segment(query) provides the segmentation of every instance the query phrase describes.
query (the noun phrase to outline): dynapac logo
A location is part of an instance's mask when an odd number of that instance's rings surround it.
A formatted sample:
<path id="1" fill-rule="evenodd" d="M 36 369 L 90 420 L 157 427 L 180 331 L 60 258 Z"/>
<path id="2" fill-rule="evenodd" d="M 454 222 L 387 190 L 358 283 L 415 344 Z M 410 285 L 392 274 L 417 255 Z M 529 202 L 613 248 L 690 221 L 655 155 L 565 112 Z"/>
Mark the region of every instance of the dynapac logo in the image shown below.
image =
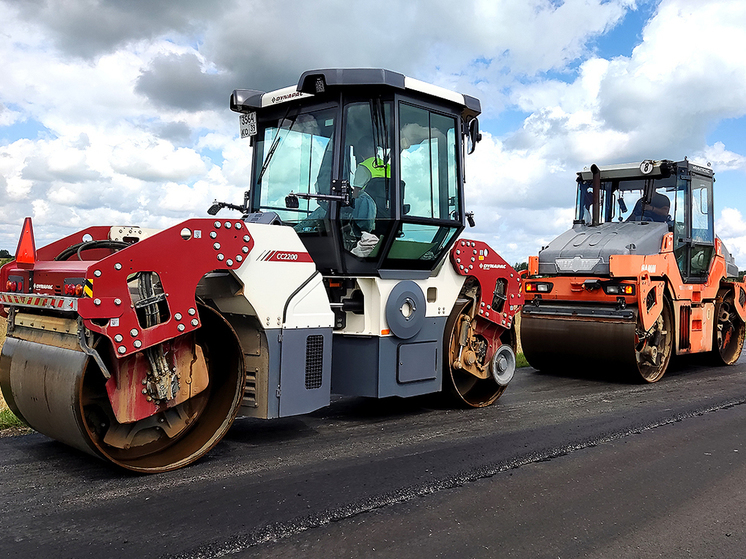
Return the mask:
<path id="1" fill-rule="evenodd" d="M 309 253 L 305 252 L 285 251 L 267 251 L 257 258 L 258 261 L 271 262 L 313 262 L 313 261 Z"/>

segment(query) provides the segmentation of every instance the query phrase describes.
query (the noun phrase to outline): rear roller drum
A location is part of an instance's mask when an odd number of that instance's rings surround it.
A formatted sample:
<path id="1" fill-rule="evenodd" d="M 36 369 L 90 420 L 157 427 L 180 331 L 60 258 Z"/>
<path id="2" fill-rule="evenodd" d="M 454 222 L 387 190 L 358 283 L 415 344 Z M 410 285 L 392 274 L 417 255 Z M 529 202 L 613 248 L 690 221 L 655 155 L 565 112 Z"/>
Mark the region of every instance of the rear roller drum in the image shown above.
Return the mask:
<path id="1" fill-rule="evenodd" d="M 719 297 L 715 309 L 715 316 L 717 321 L 714 328 L 713 351 L 713 359 L 716 365 L 731 365 L 739 359 L 743 348 L 746 327 L 743 321 L 739 318 L 734 305 L 734 297 L 731 291 Z"/>
<path id="2" fill-rule="evenodd" d="M 472 301 L 460 298 L 446 325 L 444 339 L 444 385 L 457 401 L 470 407 L 482 407 L 490 405 L 502 395 L 514 374 L 516 362 L 514 350 L 509 344 L 513 339 L 508 331 L 503 334 L 506 343 L 502 346 L 497 340 L 498 349 L 488 359 L 489 341 L 475 331 L 474 324 L 476 319 L 471 315 Z"/>

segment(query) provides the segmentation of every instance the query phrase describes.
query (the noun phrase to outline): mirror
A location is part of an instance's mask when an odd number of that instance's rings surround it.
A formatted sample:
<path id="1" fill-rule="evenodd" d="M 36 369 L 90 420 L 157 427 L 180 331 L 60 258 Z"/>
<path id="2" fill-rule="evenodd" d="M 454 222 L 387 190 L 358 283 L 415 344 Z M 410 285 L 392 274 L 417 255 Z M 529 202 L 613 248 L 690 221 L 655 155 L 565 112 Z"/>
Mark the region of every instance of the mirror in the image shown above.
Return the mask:
<path id="1" fill-rule="evenodd" d="M 477 118 L 473 118 L 469 123 L 469 132 L 467 146 L 467 153 L 471 155 L 474 151 L 477 143 L 482 140 L 482 136 L 479 130 L 479 123 Z"/>

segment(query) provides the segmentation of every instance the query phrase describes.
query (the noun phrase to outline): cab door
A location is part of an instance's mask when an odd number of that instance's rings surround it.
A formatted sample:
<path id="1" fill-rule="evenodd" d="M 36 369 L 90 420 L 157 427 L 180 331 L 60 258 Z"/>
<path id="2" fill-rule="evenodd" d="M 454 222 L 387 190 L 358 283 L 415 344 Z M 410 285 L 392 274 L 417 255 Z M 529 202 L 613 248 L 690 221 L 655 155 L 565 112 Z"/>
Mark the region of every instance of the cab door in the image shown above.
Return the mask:
<path id="1" fill-rule="evenodd" d="M 707 281 L 709 269 L 714 255 L 714 225 L 713 196 L 712 192 L 713 182 L 712 171 L 703 168 L 699 171 L 685 167 L 679 170 L 676 199 L 674 239 L 674 250 L 681 275 L 686 283 L 703 283 Z"/>

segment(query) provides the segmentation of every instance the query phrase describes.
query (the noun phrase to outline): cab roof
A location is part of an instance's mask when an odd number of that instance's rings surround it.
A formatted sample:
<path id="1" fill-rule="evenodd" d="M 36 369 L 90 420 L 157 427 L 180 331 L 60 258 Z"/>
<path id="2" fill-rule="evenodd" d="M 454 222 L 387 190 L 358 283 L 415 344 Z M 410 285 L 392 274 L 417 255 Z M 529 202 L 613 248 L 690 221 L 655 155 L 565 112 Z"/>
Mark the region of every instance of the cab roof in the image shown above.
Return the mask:
<path id="1" fill-rule="evenodd" d="M 384 69 L 366 68 L 345 68 L 343 69 L 325 69 L 306 71 L 300 77 L 298 84 L 269 92 L 241 89 L 235 90 L 231 96 L 230 109 L 236 112 L 248 112 L 298 99 L 324 94 L 339 88 L 362 86 L 389 88 L 393 90 L 408 91 L 444 100 L 460 106 L 464 117 L 476 117 L 481 111 L 480 101 L 474 97 L 459 93 Z"/>

